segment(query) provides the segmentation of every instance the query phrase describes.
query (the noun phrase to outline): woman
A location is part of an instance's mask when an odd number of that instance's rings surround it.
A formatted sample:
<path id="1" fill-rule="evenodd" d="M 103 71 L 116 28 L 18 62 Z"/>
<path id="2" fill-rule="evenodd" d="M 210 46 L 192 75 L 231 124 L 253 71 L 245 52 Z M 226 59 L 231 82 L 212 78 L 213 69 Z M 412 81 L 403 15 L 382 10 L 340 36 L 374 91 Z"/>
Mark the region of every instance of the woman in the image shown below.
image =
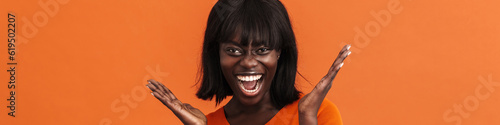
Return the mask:
<path id="1" fill-rule="evenodd" d="M 199 110 L 178 100 L 170 90 L 162 84 L 154 80 L 149 80 L 147 86 L 152 90 L 152 94 L 171 110 L 184 124 L 277 124 L 342 124 L 339 113 L 335 105 L 325 98 L 337 73 L 343 64 L 343 60 L 351 53 L 348 44 L 343 48 L 325 76 L 309 94 L 303 95 L 295 88 L 295 79 L 297 72 L 297 51 L 294 33 L 292 29 L 287 11 L 280 1 L 276 0 L 219 0 L 212 9 L 208 19 L 203 46 L 202 59 L 202 70 L 201 85 L 196 95 L 199 99 L 211 100 L 215 97 L 216 105 L 228 96 L 232 96 L 231 100 L 222 108 L 206 116 Z"/>

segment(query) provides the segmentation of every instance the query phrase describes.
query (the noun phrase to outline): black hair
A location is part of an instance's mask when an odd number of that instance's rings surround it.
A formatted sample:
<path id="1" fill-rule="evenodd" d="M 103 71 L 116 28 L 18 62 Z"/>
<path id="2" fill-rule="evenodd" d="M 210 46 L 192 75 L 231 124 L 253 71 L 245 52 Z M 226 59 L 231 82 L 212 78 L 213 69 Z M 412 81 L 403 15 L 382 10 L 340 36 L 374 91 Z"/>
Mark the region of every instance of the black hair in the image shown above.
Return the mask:
<path id="1" fill-rule="evenodd" d="M 202 83 L 196 94 L 198 98 L 205 100 L 212 100 L 215 95 L 216 106 L 228 96 L 233 95 L 232 91 L 223 75 L 220 64 L 219 45 L 223 42 L 230 40 L 239 32 L 240 40 L 242 45 L 248 45 L 249 38 L 272 49 L 281 51 L 276 72 L 270 90 L 271 99 L 274 106 L 280 108 L 299 99 L 300 92 L 295 88 L 295 81 L 297 70 L 297 64 L 298 54 L 295 37 L 287 11 L 282 3 L 277 0 L 219 0 L 213 7 L 209 15 L 203 44 L 202 55 L 202 62 L 200 70 L 201 74 L 198 83 Z"/>

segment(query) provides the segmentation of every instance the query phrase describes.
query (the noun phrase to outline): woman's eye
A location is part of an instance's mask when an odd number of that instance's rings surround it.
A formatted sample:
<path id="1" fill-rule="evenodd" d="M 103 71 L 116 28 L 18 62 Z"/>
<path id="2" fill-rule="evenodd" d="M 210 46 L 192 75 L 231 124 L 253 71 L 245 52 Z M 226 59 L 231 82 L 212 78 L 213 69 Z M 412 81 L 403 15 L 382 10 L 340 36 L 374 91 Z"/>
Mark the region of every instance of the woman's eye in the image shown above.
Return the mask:
<path id="1" fill-rule="evenodd" d="M 241 53 L 242 55 L 241 50 L 234 48 L 230 48 L 226 49 L 226 51 L 227 52 L 231 55 L 241 55 Z"/>
<path id="2" fill-rule="evenodd" d="M 260 48 L 257 50 L 257 54 L 266 54 L 270 52 L 271 50 L 272 49 L 264 48 Z"/>

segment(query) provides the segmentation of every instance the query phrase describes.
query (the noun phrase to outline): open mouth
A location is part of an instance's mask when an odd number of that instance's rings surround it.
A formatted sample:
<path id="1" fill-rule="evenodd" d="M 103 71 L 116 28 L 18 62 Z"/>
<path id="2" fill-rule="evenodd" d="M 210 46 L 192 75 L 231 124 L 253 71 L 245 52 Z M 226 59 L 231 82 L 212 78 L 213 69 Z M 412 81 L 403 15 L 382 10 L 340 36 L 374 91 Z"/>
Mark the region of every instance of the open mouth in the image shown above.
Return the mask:
<path id="1" fill-rule="evenodd" d="M 239 82 L 239 86 L 243 93 L 248 96 L 253 96 L 257 94 L 261 88 L 262 84 L 262 79 L 261 81 L 262 75 L 263 74 L 258 74 L 260 75 L 238 75 L 236 76 Z"/>

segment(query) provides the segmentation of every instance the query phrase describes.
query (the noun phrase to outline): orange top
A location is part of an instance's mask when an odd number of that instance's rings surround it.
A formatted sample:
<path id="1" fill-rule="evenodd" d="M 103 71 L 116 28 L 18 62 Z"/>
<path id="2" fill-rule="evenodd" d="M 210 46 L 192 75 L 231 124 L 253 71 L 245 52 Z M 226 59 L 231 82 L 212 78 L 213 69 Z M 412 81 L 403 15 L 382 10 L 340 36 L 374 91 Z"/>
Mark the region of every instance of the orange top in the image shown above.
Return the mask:
<path id="1" fill-rule="evenodd" d="M 300 99 L 288 105 L 287 105 L 280 110 L 271 120 L 266 123 L 266 125 L 299 125 L 298 112 L 298 103 Z M 322 103 L 318 112 L 318 124 L 321 125 L 342 125 L 342 120 L 339 112 L 335 104 L 330 101 L 326 99 L 322 102 Z M 208 125 L 230 125 L 225 117 L 223 106 L 217 110 L 216 111 L 211 113 L 206 116 L 207 118 Z"/>

